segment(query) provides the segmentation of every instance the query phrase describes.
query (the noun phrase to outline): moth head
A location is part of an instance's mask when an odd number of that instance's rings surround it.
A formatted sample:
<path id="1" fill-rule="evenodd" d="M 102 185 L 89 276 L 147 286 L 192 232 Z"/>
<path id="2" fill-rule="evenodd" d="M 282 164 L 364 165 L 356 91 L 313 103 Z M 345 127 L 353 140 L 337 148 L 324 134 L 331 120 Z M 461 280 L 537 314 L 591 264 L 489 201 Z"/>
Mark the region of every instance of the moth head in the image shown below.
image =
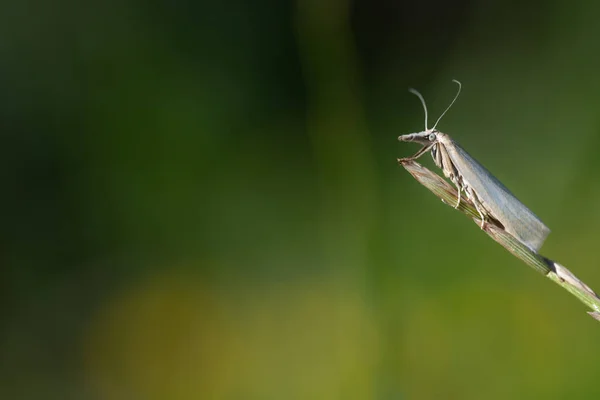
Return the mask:
<path id="1" fill-rule="evenodd" d="M 405 142 L 415 142 L 424 145 L 431 145 L 437 141 L 437 137 L 438 131 L 434 129 L 430 129 L 428 130 L 416 133 L 407 134 L 399 136 L 398 140 Z"/>

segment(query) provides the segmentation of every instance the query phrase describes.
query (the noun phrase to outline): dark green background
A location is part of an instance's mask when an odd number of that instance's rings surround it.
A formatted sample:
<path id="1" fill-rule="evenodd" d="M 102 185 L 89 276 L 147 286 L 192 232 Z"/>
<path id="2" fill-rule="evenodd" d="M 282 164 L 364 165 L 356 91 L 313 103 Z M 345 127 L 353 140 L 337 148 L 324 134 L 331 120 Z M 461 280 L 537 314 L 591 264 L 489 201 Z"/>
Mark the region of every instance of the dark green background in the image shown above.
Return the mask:
<path id="1" fill-rule="evenodd" d="M 581 1 L 367 1 L 327 0 L 191 1 L 5 1 L 0 7 L 0 158 L 2 165 L 0 276 L 0 398 L 7 399 L 418 399 L 599 398 L 600 324 L 587 316 L 581 304 L 497 245 L 461 214 L 444 205 L 396 164 L 396 158 L 415 153 L 417 146 L 396 142 L 399 134 L 423 130 L 423 112 L 417 98 L 406 91 L 412 85 L 424 94 L 434 121 L 454 95 L 453 77 L 463 82 L 463 94 L 439 126 L 482 162 L 553 230 L 541 252 L 563 264 L 593 288 L 600 289 L 600 173 L 600 23 L 600 3 Z"/>

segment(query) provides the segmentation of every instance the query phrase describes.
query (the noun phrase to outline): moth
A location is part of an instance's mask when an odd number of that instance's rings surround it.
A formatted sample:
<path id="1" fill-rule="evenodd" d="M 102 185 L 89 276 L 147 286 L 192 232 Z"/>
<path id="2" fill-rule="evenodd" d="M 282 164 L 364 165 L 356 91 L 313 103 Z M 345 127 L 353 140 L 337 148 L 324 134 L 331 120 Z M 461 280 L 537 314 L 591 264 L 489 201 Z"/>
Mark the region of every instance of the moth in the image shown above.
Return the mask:
<path id="1" fill-rule="evenodd" d="M 485 224 L 492 220 L 499 222 L 506 231 L 535 252 L 539 250 L 548 235 L 550 230 L 537 216 L 515 197 L 502 183 L 447 134 L 441 132 L 436 129 L 438 123 L 455 102 L 460 93 L 462 85 L 459 81 L 453 80 L 458 86 L 458 91 L 450 104 L 440 116 L 432 128 L 427 128 L 427 121 L 428 115 L 425 100 L 419 92 L 413 89 L 408 90 L 419 98 L 425 111 L 425 130 L 421 132 L 402 135 L 397 139 L 403 142 L 415 142 L 423 146 L 417 153 L 408 159 L 413 160 L 430 151 L 435 165 L 442 170 L 444 175 L 456 186 L 458 193 L 458 201 L 455 208 L 459 206 L 462 192 L 474 206 L 481 217 L 481 228 L 485 229 Z"/>

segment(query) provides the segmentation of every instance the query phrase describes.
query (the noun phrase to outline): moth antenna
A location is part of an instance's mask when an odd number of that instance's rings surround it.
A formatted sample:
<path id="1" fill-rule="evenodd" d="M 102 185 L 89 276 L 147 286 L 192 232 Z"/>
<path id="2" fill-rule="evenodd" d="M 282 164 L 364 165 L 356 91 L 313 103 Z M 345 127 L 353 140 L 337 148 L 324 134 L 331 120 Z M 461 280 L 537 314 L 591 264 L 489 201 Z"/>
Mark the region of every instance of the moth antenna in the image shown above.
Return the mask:
<path id="1" fill-rule="evenodd" d="M 452 82 L 456 82 L 454 83 L 458 84 L 458 90 L 454 98 L 450 104 L 446 109 L 440 116 L 433 127 L 432 130 L 434 130 L 439 122 L 446 113 L 452 106 L 455 102 L 459 96 L 461 91 L 462 86 L 460 82 L 457 80 L 453 79 Z"/>
<path id="2" fill-rule="evenodd" d="M 425 117 L 425 129 L 427 132 L 428 128 L 427 129 L 428 122 L 428 112 L 427 108 L 426 103 L 422 95 L 416 90 L 412 88 L 409 88 L 409 92 L 417 96 L 420 100 L 424 109 Z"/>

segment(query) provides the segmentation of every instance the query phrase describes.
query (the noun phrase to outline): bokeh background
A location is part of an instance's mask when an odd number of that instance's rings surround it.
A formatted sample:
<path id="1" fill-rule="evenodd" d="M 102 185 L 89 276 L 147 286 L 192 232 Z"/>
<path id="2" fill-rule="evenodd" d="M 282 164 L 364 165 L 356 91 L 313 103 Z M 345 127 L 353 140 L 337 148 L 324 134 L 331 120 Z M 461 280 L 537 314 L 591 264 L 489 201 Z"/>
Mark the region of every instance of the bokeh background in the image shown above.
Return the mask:
<path id="1" fill-rule="evenodd" d="M 396 142 L 399 134 L 423 130 L 423 111 L 417 98 L 407 92 L 409 85 L 420 90 L 428 101 L 431 122 L 456 94 L 452 78 L 463 81 L 463 94 L 438 127 L 454 137 L 501 180 L 553 230 L 541 252 L 563 264 L 593 288 L 600 289 L 600 154 L 600 3 L 590 1 L 442 0 L 270 0 L 248 1 L 31 0 L 3 2 L 0 8 L 0 158 L 3 187 L 0 286 L 0 399 L 415 399 L 600 398 L 600 326 L 573 297 L 520 262 L 481 232 L 471 221 L 443 204 L 398 166 L 395 158 L 415 153 L 417 146 Z"/>

